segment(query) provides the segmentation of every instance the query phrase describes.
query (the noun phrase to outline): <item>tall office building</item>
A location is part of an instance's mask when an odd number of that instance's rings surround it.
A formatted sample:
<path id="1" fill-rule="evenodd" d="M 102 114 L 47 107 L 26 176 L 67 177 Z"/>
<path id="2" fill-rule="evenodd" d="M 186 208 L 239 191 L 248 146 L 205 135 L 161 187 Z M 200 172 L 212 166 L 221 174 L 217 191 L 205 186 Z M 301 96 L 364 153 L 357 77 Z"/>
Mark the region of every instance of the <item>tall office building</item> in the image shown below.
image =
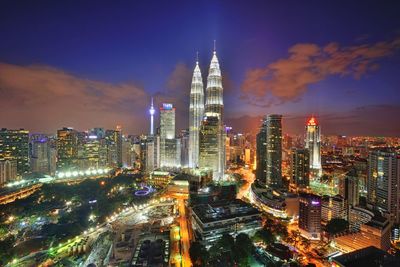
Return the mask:
<path id="1" fill-rule="evenodd" d="M 123 140 L 122 133 L 122 129 L 119 125 L 118 127 L 117 125 L 116 130 L 106 130 L 105 133 L 105 137 L 107 149 L 107 158 L 108 166 L 113 168 L 118 167 L 122 167 L 122 138 Z"/>
<path id="2" fill-rule="evenodd" d="M 175 126 L 175 109 L 172 104 L 168 103 L 164 103 L 160 109 L 160 163 L 161 167 L 176 167 L 181 164 L 179 163 L 180 159 L 180 143 L 178 139 L 176 139 Z"/>
<path id="3" fill-rule="evenodd" d="M 68 171 L 78 169 L 77 163 L 78 153 L 78 137 L 77 132 L 72 128 L 66 128 L 66 127 L 57 131 L 57 170 L 62 171 Z"/>
<path id="4" fill-rule="evenodd" d="M 314 176 L 315 175 L 319 176 L 322 174 L 321 157 L 321 147 L 320 132 L 320 128 L 315 117 L 311 117 L 308 121 L 306 127 L 306 134 L 305 147 L 309 150 L 310 154 L 310 168 Z"/>
<path id="5" fill-rule="evenodd" d="M 180 143 L 181 153 L 180 161 L 180 165 L 185 168 L 189 166 L 189 146 L 190 146 L 189 142 L 190 138 L 190 134 L 188 130 L 187 129 L 185 130 L 181 130 L 179 137 Z"/>
<path id="6" fill-rule="evenodd" d="M 214 49 L 213 56 L 210 65 L 207 80 L 206 96 L 205 111 L 207 117 L 217 117 L 218 119 L 219 129 L 217 134 L 218 146 L 218 171 L 213 173 L 216 176 L 212 177 L 216 180 L 220 180 L 224 178 L 225 164 L 225 132 L 223 120 L 224 116 L 223 92 L 221 71 L 215 49 L 215 46 Z"/>
<path id="7" fill-rule="evenodd" d="M 259 132 L 256 137 L 256 177 L 257 181 L 261 184 L 266 185 L 266 165 L 267 159 L 266 161 L 267 151 L 267 138 L 266 119 L 264 119 Z"/>
<path id="8" fill-rule="evenodd" d="M 211 171 L 213 175 L 213 179 L 218 180 L 222 178 L 219 167 L 220 162 L 219 159 L 219 141 L 221 129 L 220 130 L 221 125 L 220 124 L 219 117 L 212 113 L 206 113 L 203 119 L 200 130 L 199 138 L 200 142 L 199 155 L 199 165 L 201 169 Z"/>
<path id="9" fill-rule="evenodd" d="M 204 113 L 204 94 L 203 83 L 200 69 L 198 60 L 197 59 L 195 68 L 193 74 L 190 93 L 189 121 L 189 167 L 194 168 L 198 167 L 199 163 L 199 134 L 201 123 Z"/>
<path id="10" fill-rule="evenodd" d="M 2 159 L 0 159 L 0 186 L 1 186 L 16 179 L 17 179 L 17 164 L 16 160 Z"/>
<path id="11" fill-rule="evenodd" d="M 371 152 L 369 156 L 368 173 L 368 203 L 381 211 L 392 221 L 399 222 L 400 220 L 399 207 L 400 195 L 398 186 L 400 183 L 400 156 L 398 153 L 387 150 L 377 150 Z"/>
<path id="12" fill-rule="evenodd" d="M 21 177 L 22 175 L 27 173 L 30 171 L 29 152 L 29 131 L 23 129 L 17 130 L 10 130 L 4 128 L 0 130 L 0 159 L 9 160 L 15 160 L 17 165 L 17 175 Z"/>
<path id="13" fill-rule="evenodd" d="M 321 235 L 321 197 L 313 194 L 301 194 L 299 200 L 299 229 L 302 235 L 309 239 L 319 240 Z"/>
<path id="14" fill-rule="evenodd" d="M 49 142 L 47 138 L 40 138 L 42 139 L 32 140 L 31 145 L 31 158 L 30 156 L 31 164 L 31 168 L 32 172 L 42 173 L 46 174 L 50 173 L 50 156 L 49 154 L 50 150 L 50 146 Z"/>
<path id="15" fill-rule="evenodd" d="M 340 180 L 339 185 L 339 193 L 345 200 L 348 206 L 353 207 L 354 207 L 358 206 L 359 202 L 359 180 L 357 172 L 358 171 L 354 168 L 348 172 L 344 178 Z"/>
<path id="16" fill-rule="evenodd" d="M 275 187 L 278 188 L 282 186 L 282 115 L 272 114 L 274 115 L 268 115 L 266 121 L 266 158 L 266 184 L 271 187 Z"/>
<path id="17" fill-rule="evenodd" d="M 295 184 L 298 189 L 305 188 L 309 186 L 310 167 L 309 158 L 309 153 L 308 149 L 303 149 L 293 148 L 291 152 L 291 165 L 292 179 L 292 183 Z"/>

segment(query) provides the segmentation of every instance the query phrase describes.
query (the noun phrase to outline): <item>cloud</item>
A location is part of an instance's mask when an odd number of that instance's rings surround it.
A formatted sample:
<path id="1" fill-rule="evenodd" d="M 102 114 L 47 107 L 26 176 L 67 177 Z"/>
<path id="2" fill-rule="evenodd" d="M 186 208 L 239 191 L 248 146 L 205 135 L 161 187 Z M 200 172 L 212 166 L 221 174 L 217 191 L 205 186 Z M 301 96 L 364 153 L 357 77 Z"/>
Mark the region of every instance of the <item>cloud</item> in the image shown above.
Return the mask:
<path id="1" fill-rule="evenodd" d="M 310 84 L 314 84 L 325 79 L 330 76 L 336 75 L 341 76 L 352 76 L 356 79 L 360 79 L 365 74 L 370 71 L 374 71 L 379 67 L 376 62 L 377 60 L 390 55 L 400 48 L 400 37 L 391 41 L 381 42 L 373 44 L 366 44 L 346 47 L 342 47 L 336 43 L 330 43 L 322 47 L 315 44 L 297 44 L 288 49 L 289 57 L 280 59 L 268 65 L 264 68 L 258 68 L 249 70 L 246 74 L 245 80 L 241 86 L 241 99 L 246 101 L 247 103 L 263 105 L 267 98 L 275 104 L 298 100 L 308 89 Z"/>
<path id="2" fill-rule="evenodd" d="M 114 128 L 117 124 L 121 124 L 131 130 L 140 130 L 147 123 L 141 118 L 149 97 L 143 88 L 130 83 L 112 84 L 78 77 L 58 69 L 47 66 L 38 65 L 22 66 L 0 63 L 0 105 L 2 109 L 0 116 L 0 121 L 3 127 L 17 128 L 23 127 L 36 131 L 54 132 L 58 128 L 64 126 L 72 126 L 79 129 L 85 129 L 97 126 L 103 127 Z"/>

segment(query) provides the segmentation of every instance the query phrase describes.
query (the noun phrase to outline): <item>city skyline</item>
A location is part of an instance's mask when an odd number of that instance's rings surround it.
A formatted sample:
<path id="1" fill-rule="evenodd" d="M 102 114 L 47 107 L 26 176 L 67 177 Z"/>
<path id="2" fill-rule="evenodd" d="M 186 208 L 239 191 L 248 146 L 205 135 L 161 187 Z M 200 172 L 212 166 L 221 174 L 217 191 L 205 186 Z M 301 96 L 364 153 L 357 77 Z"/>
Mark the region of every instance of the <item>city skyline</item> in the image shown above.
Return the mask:
<path id="1" fill-rule="evenodd" d="M 87 1 L 82 2 L 39 0 L 35 1 L 4 1 L 0 3 L 0 242 L 0 266 L 11 267 L 33 266 L 238 267 L 286 266 L 297 267 L 379 267 L 400 266 L 400 126 L 396 118 L 400 116 L 400 3 L 389 1 L 286 1 L 282 3 L 262 0 L 242 1 Z"/>
<path id="2" fill-rule="evenodd" d="M 283 114 L 283 132 L 301 134 L 307 118 L 313 113 L 319 121 L 324 134 L 399 136 L 399 124 L 386 122 L 386 118 L 400 115 L 398 87 L 399 81 L 399 35 L 400 23 L 397 18 L 398 4 L 393 2 L 380 7 L 377 2 L 370 1 L 361 6 L 355 3 L 346 5 L 346 10 L 339 5 L 314 6 L 317 12 L 308 11 L 299 4 L 289 7 L 273 3 L 254 2 L 252 6 L 221 1 L 217 3 L 188 3 L 171 6 L 159 3 L 167 12 L 154 11 L 152 23 L 144 16 L 152 5 L 141 3 L 132 3 L 126 6 L 101 3 L 97 6 L 82 4 L 75 6 L 65 3 L 48 3 L 39 9 L 29 2 L 23 8 L 16 3 L 5 3 L 0 12 L 3 21 L 0 32 L 3 41 L 0 45 L 0 103 L 4 109 L 0 115 L 1 126 L 13 129 L 25 128 L 33 132 L 54 133 L 65 125 L 81 130 L 99 127 L 112 129 L 121 124 L 125 133 L 134 134 L 147 133 L 149 128 L 148 107 L 152 96 L 157 108 L 163 103 L 173 103 L 177 112 L 177 129 L 188 129 L 190 83 L 197 50 L 201 69 L 206 70 L 214 40 L 222 63 L 225 111 L 224 122 L 238 131 L 248 130 L 256 133 L 264 114 Z M 176 28 L 182 20 L 188 23 L 178 32 L 163 30 Z M 194 20 L 189 15 L 195 5 L 197 11 Z M 163 33 L 158 36 L 149 33 L 156 30 Z M 121 14 L 118 20 L 112 20 L 116 14 Z M 167 19 L 165 14 L 172 15 L 173 19 Z M 355 12 L 359 20 L 352 20 Z M 75 17 L 77 21 L 72 21 L 67 17 Z M 87 16 L 90 7 L 94 10 Z M 237 28 L 237 33 L 228 29 Z M 203 84 L 207 80 L 203 74 Z"/>

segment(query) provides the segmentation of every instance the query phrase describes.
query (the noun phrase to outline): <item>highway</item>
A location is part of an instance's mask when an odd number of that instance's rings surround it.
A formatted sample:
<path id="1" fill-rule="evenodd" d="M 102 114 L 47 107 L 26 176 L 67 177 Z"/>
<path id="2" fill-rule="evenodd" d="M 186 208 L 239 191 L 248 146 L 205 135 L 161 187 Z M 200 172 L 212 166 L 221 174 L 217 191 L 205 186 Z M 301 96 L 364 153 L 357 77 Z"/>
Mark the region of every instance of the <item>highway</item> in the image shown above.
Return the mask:
<path id="1" fill-rule="evenodd" d="M 189 253 L 190 242 L 188 228 L 187 219 L 186 215 L 184 199 L 180 198 L 178 200 L 178 205 L 180 217 L 179 218 L 180 230 L 181 240 L 180 238 L 181 244 L 181 245 L 182 267 L 188 267 L 192 266 Z"/>

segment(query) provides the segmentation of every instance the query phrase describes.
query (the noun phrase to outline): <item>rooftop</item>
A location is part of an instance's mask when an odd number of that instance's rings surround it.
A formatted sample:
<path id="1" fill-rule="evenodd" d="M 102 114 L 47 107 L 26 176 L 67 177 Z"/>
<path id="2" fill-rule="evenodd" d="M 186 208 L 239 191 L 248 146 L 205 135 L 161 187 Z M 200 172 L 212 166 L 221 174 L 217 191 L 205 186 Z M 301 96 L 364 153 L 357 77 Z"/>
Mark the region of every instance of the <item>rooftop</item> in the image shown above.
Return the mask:
<path id="1" fill-rule="evenodd" d="M 248 216 L 260 214 L 258 210 L 254 208 L 250 205 L 243 201 L 238 199 L 230 201 L 223 201 L 206 204 L 201 204 L 193 206 L 192 210 L 200 219 L 203 223 L 207 223 L 217 221 L 230 219 L 238 217 Z"/>
<path id="2" fill-rule="evenodd" d="M 333 258 L 332 260 L 342 266 L 351 267 L 362 267 L 366 266 L 371 267 L 378 267 L 399 266 L 400 262 L 399 259 L 373 246 L 371 246 L 358 250 Z"/>

